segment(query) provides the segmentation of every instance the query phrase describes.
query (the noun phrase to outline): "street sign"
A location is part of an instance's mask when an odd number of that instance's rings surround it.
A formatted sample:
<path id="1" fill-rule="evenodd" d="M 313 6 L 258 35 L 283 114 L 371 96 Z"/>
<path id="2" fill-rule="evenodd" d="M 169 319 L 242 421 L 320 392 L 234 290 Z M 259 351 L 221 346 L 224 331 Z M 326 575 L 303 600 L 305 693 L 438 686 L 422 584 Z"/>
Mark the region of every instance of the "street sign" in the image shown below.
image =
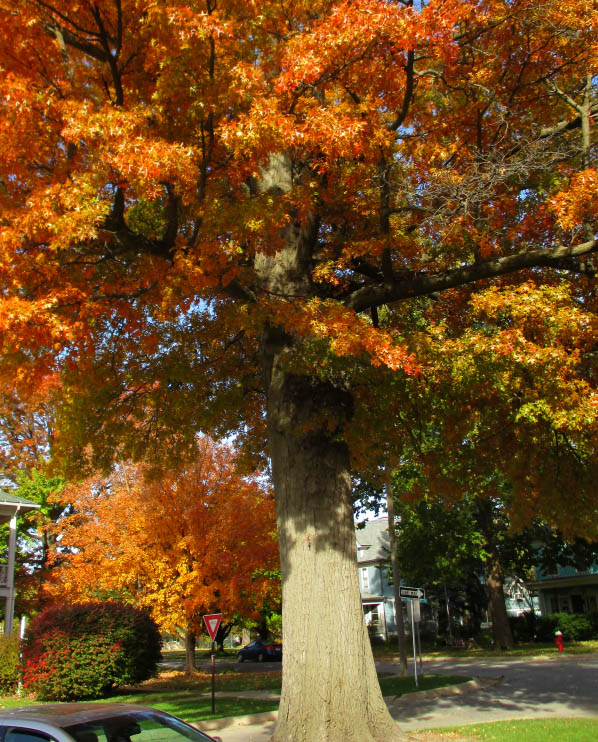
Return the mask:
<path id="1" fill-rule="evenodd" d="M 400 597 L 405 598 L 421 600 L 425 598 L 425 590 L 421 588 L 407 587 L 401 586 L 399 589 L 400 593 Z"/>
<path id="2" fill-rule="evenodd" d="M 221 613 L 215 614 L 204 615 L 203 618 L 209 635 L 212 641 L 214 641 L 219 627 L 222 619 L 222 614 Z"/>

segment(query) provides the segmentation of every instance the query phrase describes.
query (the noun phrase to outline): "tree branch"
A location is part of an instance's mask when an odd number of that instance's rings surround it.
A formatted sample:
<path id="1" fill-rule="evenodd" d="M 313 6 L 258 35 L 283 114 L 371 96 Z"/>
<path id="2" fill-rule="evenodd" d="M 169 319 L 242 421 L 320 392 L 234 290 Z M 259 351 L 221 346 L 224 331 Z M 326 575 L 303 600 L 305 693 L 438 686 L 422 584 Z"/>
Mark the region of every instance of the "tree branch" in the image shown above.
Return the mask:
<path id="1" fill-rule="evenodd" d="M 346 305 L 358 312 L 377 306 L 435 293 L 462 286 L 482 280 L 493 278 L 526 269 L 544 267 L 585 273 L 584 267 L 578 268 L 575 264 L 575 259 L 598 251 L 598 240 L 592 240 L 572 247 L 561 246 L 548 250 L 532 250 L 479 263 L 464 266 L 436 274 L 420 272 L 407 279 L 397 280 L 391 288 L 381 283 L 375 286 L 365 286 L 354 291 L 345 301 Z"/>

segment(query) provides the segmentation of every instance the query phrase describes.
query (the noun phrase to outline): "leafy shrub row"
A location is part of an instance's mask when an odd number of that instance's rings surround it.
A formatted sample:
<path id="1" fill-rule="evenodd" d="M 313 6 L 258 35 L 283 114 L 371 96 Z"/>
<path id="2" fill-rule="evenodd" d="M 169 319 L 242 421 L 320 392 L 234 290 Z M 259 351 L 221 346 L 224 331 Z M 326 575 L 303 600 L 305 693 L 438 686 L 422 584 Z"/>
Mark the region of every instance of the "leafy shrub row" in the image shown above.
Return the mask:
<path id="1" fill-rule="evenodd" d="M 17 687 L 19 679 L 19 638 L 17 634 L 7 635 L 0 636 L 0 693 L 11 693 L 15 691 Z"/>
<path id="2" fill-rule="evenodd" d="M 580 641 L 592 639 L 598 639 L 598 613 L 582 614 L 559 613 L 536 617 L 532 613 L 509 619 L 514 640 L 518 642 L 532 641 L 549 642 L 554 640 L 555 631 L 561 630 L 564 641 Z"/>
<path id="3" fill-rule="evenodd" d="M 161 639 L 157 626 L 147 613 L 131 606 L 112 602 L 95 603 L 90 602 L 71 606 L 50 607 L 36 617 L 29 627 L 23 650 L 23 685 L 41 700 L 67 701 L 105 697 L 116 687 L 143 681 L 155 674 L 161 654 Z"/>

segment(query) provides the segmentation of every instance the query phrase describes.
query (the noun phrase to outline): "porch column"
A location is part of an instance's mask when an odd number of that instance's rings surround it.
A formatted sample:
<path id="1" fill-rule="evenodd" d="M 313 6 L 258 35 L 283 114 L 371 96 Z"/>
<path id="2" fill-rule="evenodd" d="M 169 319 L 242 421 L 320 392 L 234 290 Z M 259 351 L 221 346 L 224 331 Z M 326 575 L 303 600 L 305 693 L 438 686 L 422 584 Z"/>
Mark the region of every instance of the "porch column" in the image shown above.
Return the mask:
<path id="1" fill-rule="evenodd" d="M 14 573 L 16 545 L 17 510 L 10 518 L 8 550 L 7 575 L 7 592 L 5 612 L 5 624 L 4 629 L 5 635 L 10 635 L 12 632 L 14 616 L 14 604 L 15 600 L 14 587 Z"/>

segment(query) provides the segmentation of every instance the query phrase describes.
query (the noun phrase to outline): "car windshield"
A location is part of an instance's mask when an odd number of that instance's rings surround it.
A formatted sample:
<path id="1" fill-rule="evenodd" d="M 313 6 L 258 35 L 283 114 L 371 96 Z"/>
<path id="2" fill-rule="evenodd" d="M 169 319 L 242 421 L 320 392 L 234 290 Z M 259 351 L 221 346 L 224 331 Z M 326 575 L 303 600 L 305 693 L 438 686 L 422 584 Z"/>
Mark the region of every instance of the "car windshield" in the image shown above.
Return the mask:
<path id="1" fill-rule="evenodd" d="M 209 742 L 209 737 L 173 717 L 168 717 L 148 711 L 141 711 L 116 715 L 97 720 L 90 721 L 64 727 L 65 731 L 78 742 L 183 742 L 188 739 L 192 742 Z"/>

